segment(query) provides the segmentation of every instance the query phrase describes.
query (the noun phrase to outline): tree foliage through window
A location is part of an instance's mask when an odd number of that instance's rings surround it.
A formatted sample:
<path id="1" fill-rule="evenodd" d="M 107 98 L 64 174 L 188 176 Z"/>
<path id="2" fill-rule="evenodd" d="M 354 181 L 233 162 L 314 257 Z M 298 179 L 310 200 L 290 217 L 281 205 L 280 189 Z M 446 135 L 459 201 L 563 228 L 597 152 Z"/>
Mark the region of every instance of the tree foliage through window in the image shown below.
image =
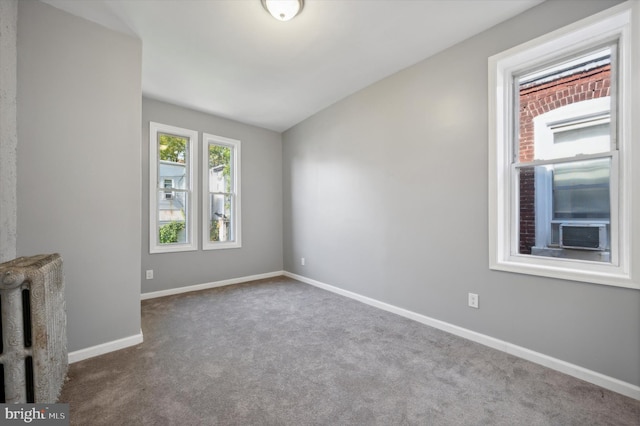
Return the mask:
<path id="1" fill-rule="evenodd" d="M 187 141 L 184 137 L 174 136 L 166 134 L 159 134 L 159 155 L 161 161 L 169 161 L 184 164 L 185 162 L 187 146 Z"/>
<path id="2" fill-rule="evenodd" d="M 215 168 L 220 166 L 224 166 L 222 172 L 225 182 L 225 191 L 230 191 L 230 180 L 229 180 L 231 168 L 231 149 L 228 147 L 219 145 L 215 145 L 211 144 L 213 145 L 209 145 L 209 168 Z"/>
<path id="3" fill-rule="evenodd" d="M 166 244 L 177 243 L 179 240 L 179 232 L 185 229 L 185 222 L 180 222 L 174 221 L 159 227 L 159 238 L 161 244 Z"/>

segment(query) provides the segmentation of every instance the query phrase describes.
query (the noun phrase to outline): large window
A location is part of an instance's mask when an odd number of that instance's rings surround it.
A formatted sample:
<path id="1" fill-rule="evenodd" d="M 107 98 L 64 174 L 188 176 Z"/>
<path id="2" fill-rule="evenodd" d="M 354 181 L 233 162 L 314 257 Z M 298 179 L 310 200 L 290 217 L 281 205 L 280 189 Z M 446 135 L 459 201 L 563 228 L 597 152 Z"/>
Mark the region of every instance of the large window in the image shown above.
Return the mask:
<path id="1" fill-rule="evenodd" d="M 150 122 L 150 253 L 157 253 L 192 250 L 197 250 L 195 211 L 197 204 L 197 182 L 194 178 L 194 172 L 198 135 L 196 131 Z"/>
<path id="2" fill-rule="evenodd" d="M 490 267 L 494 269 L 632 287 L 629 277 L 630 167 L 629 147 L 630 109 L 630 11 L 628 5 L 623 5 L 491 58 L 489 62 L 490 114 Z"/>
<path id="3" fill-rule="evenodd" d="M 204 176 L 203 195 L 203 249 L 210 249 L 233 248 L 241 246 L 240 208 L 240 141 L 208 134 L 203 134 L 203 172 Z"/>

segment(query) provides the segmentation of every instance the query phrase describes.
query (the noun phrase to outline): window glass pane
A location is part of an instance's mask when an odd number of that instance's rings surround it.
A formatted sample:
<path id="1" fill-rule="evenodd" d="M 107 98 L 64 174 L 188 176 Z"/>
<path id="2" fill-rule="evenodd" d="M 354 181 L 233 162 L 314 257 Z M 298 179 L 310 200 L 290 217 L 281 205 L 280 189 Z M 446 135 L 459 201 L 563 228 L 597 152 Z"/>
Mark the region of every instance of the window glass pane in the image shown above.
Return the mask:
<path id="1" fill-rule="evenodd" d="M 158 133 L 158 148 L 160 160 L 185 164 L 187 156 L 187 148 L 188 138 L 176 136 L 162 133 Z"/>
<path id="2" fill-rule="evenodd" d="M 532 247 L 536 245 L 536 210 L 540 210 L 540 205 L 546 200 L 542 200 L 538 196 L 538 208 L 536 208 L 536 176 L 539 180 L 548 174 L 545 166 L 538 166 L 536 167 L 524 167 L 517 170 L 517 174 L 519 187 L 519 221 L 518 225 L 519 241 L 518 253 L 523 254 L 531 254 Z"/>
<path id="3" fill-rule="evenodd" d="M 209 194 L 210 211 L 209 224 L 209 239 L 213 242 L 217 242 L 234 241 L 231 217 L 232 219 L 232 196 L 227 194 Z"/>
<path id="4" fill-rule="evenodd" d="M 560 223 L 556 222 L 552 222 L 551 225 L 551 232 L 550 245 L 553 246 L 558 246 L 560 241 L 559 235 L 560 231 Z"/>
<path id="5" fill-rule="evenodd" d="M 181 191 L 175 191 L 171 192 L 171 197 L 167 198 L 167 191 L 161 190 L 158 195 L 158 240 L 161 245 L 177 243 L 187 243 L 186 209 L 188 193 Z"/>
<path id="6" fill-rule="evenodd" d="M 605 158 L 576 162 L 570 162 L 538 166 L 521 167 L 517 169 L 519 197 L 518 216 L 518 253 L 521 254 L 609 262 L 610 231 L 610 188 L 611 158 Z"/>
<path id="7" fill-rule="evenodd" d="M 185 164 L 173 163 L 161 161 L 158 168 L 159 172 L 160 184 L 162 188 L 187 189 L 188 185 Z"/>
<path id="8" fill-rule="evenodd" d="M 173 188 L 186 189 L 188 186 L 186 169 L 187 165 L 188 138 L 159 133 L 158 138 L 159 168 L 158 167 L 159 178 L 159 182 L 161 186 L 166 188 L 170 180 Z"/>
<path id="9" fill-rule="evenodd" d="M 610 219 L 610 158 L 590 161 L 559 164 L 554 167 L 553 174 L 553 219 Z"/>
<path id="10" fill-rule="evenodd" d="M 592 125 L 587 125 L 562 131 L 556 131 L 554 134 L 554 143 L 558 144 L 559 143 L 580 141 L 585 144 L 596 144 L 600 141 L 604 141 L 607 147 L 610 133 L 609 122 L 605 123 Z"/>
<path id="11" fill-rule="evenodd" d="M 232 192 L 231 172 L 232 148 L 225 146 L 210 144 L 209 147 L 209 159 L 208 163 L 209 171 L 209 192 Z"/>
<path id="12" fill-rule="evenodd" d="M 609 124 L 611 113 L 611 97 L 612 63 L 611 48 L 607 47 L 583 54 L 534 72 L 516 78 L 519 94 L 519 110 L 517 127 L 519 136 L 516 141 L 517 162 L 524 162 L 572 157 L 579 154 L 594 154 L 612 151 L 612 128 Z"/>

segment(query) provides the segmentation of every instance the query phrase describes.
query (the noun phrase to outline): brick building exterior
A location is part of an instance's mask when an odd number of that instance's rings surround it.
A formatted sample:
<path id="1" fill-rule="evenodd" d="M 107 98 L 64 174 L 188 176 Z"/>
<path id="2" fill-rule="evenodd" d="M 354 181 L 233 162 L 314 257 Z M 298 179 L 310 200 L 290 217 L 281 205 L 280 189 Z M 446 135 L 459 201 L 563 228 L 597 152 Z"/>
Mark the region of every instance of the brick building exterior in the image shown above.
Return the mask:
<path id="1" fill-rule="evenodd" d="M 582 71 L 550 81 L 544 79 L 530 82 L 520 86 L 519 105 L 520 116 L 519 139 L 519 162 L 528 162 L 534 160 L 534 118 L 549 111 L 574 103 L 587 100 L 610 96 L 611 72 L 611 65 L 608 64 Z M 535 183 L 534 169 L 521 169 L 520 182 L 520 239 L 519 254 L 531 254 L 531 247 L 535 245 Z"/>

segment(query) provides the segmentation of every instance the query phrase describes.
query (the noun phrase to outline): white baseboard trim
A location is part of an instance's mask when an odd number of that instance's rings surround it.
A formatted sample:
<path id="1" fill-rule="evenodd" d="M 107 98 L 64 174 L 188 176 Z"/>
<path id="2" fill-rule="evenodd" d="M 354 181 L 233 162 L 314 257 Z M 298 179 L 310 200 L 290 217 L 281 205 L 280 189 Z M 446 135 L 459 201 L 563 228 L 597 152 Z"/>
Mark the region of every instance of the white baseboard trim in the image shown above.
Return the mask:
<path id="1" fill-rule="evenodd" d="M 141 300 L 149 299 L 195 291 L 224 286 L 262 279 L 276 277 L 284 275 L 283 271 L 275 271 L 273 272 L 243 277 L 189 286 L 141 294 Z M 128 347 L 136 345 L 143 342 L 143 334 L 141 329 L 139 334 L 108 342 L 91 347 L 68 353 L 68 362 L 73 363 Z"/>
<path id="2" fill-rule="evenodd" d="M 141 295 L 141 300 L 151 299 L 161 297 L 196 291 L 219 287 L 242 283 L 257 280 L 276 277 L 284 275 L 284 271 L 275 271 L 273 272 L 260 274 L 212 282 L 183 287 L 175 288 L 153 292 L 143 293 Z"/>
<path id="3" fill-rule="evenodd" d="M 143 334 L 141 329 L 139 334 L 134 335 L 98 345 L 68 353 L 68 361 L 70 364 L 118 350 L 139 344 L 143 342 Z"/>
<path id="4" fill-rule="evenodd" d="M 302 282 L 361 302 L 372 306 L 416 321 L 501 351 L 580 379 L 640 401 L 640 387 L 602 374 L 559 359 L 492 337 L 414 312 L 349 291 L 296 274 L 284 271 L 284 275 Z"/>

